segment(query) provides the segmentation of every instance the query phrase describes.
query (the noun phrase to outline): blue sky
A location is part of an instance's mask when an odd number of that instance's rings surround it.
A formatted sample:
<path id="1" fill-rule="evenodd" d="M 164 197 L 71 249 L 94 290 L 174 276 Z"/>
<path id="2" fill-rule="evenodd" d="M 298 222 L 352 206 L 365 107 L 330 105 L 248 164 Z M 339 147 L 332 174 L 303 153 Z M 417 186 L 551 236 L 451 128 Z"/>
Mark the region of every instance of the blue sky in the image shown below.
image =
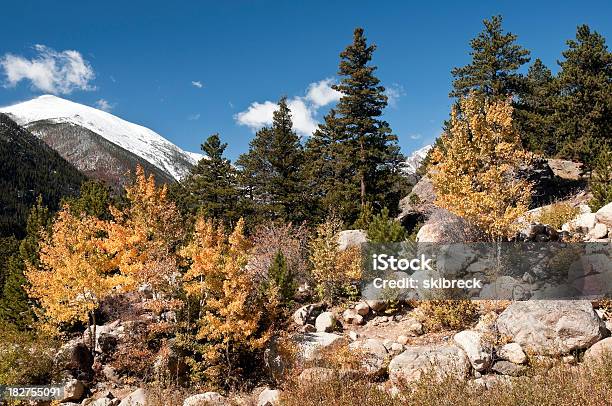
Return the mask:
<path id="1" fill-rule="evenodd" d="M 184 149 L 198 151 L 203 139 L 215 131 L 229 144 L 228 155 L 233 159 L 247 150 L 255 126 L 266 119 L 266 101 L 276 101 L 282 95 L 288 96 L 302 115 L 301 132 L 307 131 L 333 104 L 334 96 L 322 81 L 336 78 L 339 52 L 351 41 L 353 28 L 363 26 L 369 40 L 379 45 L 374 58 L 382 84 L 391 89 L 393 102 L 384 115 L 399 138 L 402 151 L 407 154 L 429 142 L 438 134 L 449 109 L 450 69 L 469 62 L 469 42 L 481 29 L 483 19 L 495 14 L 503 14 L 505 29 L 519 35 L 518 42 L 555 71 L 567 39 L 573 38 L 577 24 L 586 23 L 610 40 L 612 36 L 612 2 L 600 0 L 585 1 L 508 1 L 504 0 L 416 2 L 352 1 L 209 1 L 175 2 L 150 0 L 145 2 L 135 1 L 38 1 L 8 2 L 2 6 L 4 18 L 0 27 L 0 57 L 12 56 L 14 61 L 51 60 L 67 63 L 76 70 L 76 78 L 58 68 L 53 74 L 62 76 L 57 80 L 40 71 L 9 79 L 5 64 L 0 72 L 0 105 L 7 105 L 43 94 L 50 89 L 62 97 L 89 105 L 101 104 L 120 117 L 152 128 Z M 320 91 L 307 94 L 311 83 Z"/>

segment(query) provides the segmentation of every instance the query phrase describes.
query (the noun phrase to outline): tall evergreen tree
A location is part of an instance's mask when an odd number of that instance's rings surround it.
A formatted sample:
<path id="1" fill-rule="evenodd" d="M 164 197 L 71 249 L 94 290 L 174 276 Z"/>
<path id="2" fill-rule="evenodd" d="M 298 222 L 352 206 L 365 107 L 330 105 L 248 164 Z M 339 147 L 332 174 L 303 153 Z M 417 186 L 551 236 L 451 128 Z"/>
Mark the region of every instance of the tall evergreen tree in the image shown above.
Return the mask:
<path id="1" fill-rule="evenodd" d="M 564 60 L 558 62 L 561 68 L 558 78 L 560 94 L 556 108 L 557 114 L 555 120 L 559 138 L 563 140 L 563 147 L 559 155 L 568 158 L 578 158 L 582 160 L 588 170 L 602 142 L 610 143 L 612 136 L 612 54 L 608 49 L 604 37 L 595 31 L 591 31 L 587 25 L 578 26 L 575 40 L 567 41 L 568 49 L 562 53 Z"/>
<path id="2" fill-rule="evenodd" d="M 282 97 L 278 104 L 278 108 L 273 114 L 273 122 L 271 126 L 259 130 L 249 145 L 249 151 L 237 160 L 237 164 L 241 169 L 241 185 L 253 205 L 257 221 L 276 220 L 298 223 L 307 219 L 308 208 L 303 177 L 304 153 L 299 137 L 293 129 L 291 114 L 286 98 Z"/>
<path id="3" fill-rule="evenodd" d="M 336 107 L 325 119 L 325 123 L 321 125 L 307 145 L 310 156 L 316 156 L 312 165 L 320 170 L 311 171 L 321 179 L 325 176 L 334 176 L 320 183 L 325 189 L 318 194 L 325 196 L 324 203 L 326 211 L 337 211 L 344 221 L 349 224 L 356 220 L 361 210 L 369 202 L 377 211 L 386 206 L 396 208 L 401 194 L 406 191 L 405 183 L 400 174 L 400 166 L 403 160 L 397 141 L 388 124 L 380 118 L 387 103 L 387 97 L 384 88 L 374 73 L 377 68 L 370 64 L 376 45 L 368 45 L 362 28 L 358 28 L 354 31 L 353 42 L 340 55 L 339 73 L 342 81 L 332 87 L 343 94 Z"/>
<path id="4" fill-rule="evenodd" d="M 222 220 L 232 227 L 239 218 L 238 207 L 238 199 L 239 195 L 237 187 L 236 172 L 229 159 L 225 158 L 223 154 L 228 144 L 222 143 L 218 134 L 213 134 L 200 146 L 205 155 L 182 182 L 173 186 L 172 195 L 183 215 L 192 218 L 198 213 L 208 217 Z"/>
<path id="5" fill-rule="evenodd" d="M 557 142 L 554 136 L 554 124 L 553 119 L 556 91 L 555 78 L 550 70 L 544 65 L 540 59 L 536 59 L 529 69 L 525 79 L 525 85 L 515 110 L 515 123 L 521 135 L 523 144 L 527 149 L 548 156 L 554 155 L 557 147 Z"/>
<path id="6" fill-rule="evenodd" d="M 504 97 L 517 94 L 522 86 L 522 76 L 516 72 L 521 66 L 530 60 L 530 52 L 515 43 L 517 36 L 509 32 L 504 34 L 502 27 L 502 16 L 494 16 L 489 20 L 483 20 L 484 28 L 470 43 L 472 60 L 470 64 L 463 67 L 454 68 L 451 73 L 454 78 L 453 89 L 450 94 L 451 97 L 465 97 L 472 91 L 491 97 Z"/>

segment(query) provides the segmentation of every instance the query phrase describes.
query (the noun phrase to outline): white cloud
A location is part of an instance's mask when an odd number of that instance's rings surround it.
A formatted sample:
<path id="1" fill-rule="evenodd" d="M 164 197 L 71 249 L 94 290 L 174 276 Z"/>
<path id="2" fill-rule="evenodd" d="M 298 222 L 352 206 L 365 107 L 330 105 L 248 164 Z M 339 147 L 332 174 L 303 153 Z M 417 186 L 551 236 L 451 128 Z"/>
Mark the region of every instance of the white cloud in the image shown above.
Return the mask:
<path id="1" fill-rule="evenodd" d="M 68 94 L 75 90 L 96 90 L 90 83 L 95 77 L 94 70 L 78 51 L 72 50 L 57 51 L 44 45 L 35 45 L 34 49 L 37 53 L 36 57 L 29 59 L 22 56 L 7 54 L 0 58 L 0 64 L 6 77 L 5 87 L 13 87 L 23 80 L 29 80 L 34 89 L 54 94 Z"/>
<path id="2" fill-rule="evenodd" d="M 393 83 L 392 85 L 386 88 L 385 92 L 384 92 L 388 99 L 388 105 L 393 108 L 397 108 L 398 102 L 400 98 L 406 94 L 403 86 L 397 83 Z"/>
<path id="3" fill-rule="evenodd" d="M 192 121 L 199 120 L 199 119 L 201 116 L 200 112 L 195 114 L 191 114 L 193 115 L 188 116 L 188 120 Z"/>
<path id="4" fill-rule="evenodd" d="M 299 134 L 305 136 L 309 136 L 316 130 L 318 123 L 315 116 L 319 108 L 339 100 L 342 94 L 331 88 L 332 79 L 325 79 L 318 82 L 312 83 L 308 86 L 305 97 L 298 96 L 288 99 L 287 103 L 291 112 L 294 130 Z M 268 101 L 262 103 L 258 102 L 254 102 L 244 111 L 236 114 L 234 117 L 238 124 L 250 127 L 253 131 L 272 124 L 273 117 L 273 113 L 278 107 L 276 102 Z"/>
<path id="5" fill-rule="evenodd" d="M 415 140 L 417 140 L 422 138 L 422 135 L 418 133 L 415 133 L 410 135 L 410 139 Z"/>
<path id="6" fill-rule="evenodd" d="M 333 102 L 337 102 L 341 97 L 342 93 L 332 88 L 331 85 L 333 83 L 333 79 L 328 78 L 317 82 L 313 83 L 309 85 L 306 96 L 306 99 L 310 101 L 313 105 L 317 107 L 324 106 Z"/>
<path id="7" fill-rule="evenodd" d="M 100 99 L 95 102 L 95 106 L 99 109 L 104 111 L 109 112 L 114 108 L 114 104 L 109 103 L 107 100 L 103 99 Z"/>
<path id="8" fill-rule="evenodd" d="M 198 88 L 202 88 L 203 87 L 203 83 L 200 81 L 192 81 L 191 83 L 194 87 Z"/>

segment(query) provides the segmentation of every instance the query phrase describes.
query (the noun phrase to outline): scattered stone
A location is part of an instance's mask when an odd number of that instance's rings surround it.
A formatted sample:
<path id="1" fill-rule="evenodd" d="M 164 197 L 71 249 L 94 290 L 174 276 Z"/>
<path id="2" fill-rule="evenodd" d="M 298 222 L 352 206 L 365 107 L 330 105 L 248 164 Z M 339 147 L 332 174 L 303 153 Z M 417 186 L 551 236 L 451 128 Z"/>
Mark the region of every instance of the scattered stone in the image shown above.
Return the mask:
<path id="1" fill-rule="evenodd" d="M 502 375 L 511 376 L 519 376 L 524 373 L 526 367 L 513 363 L 509 361 L 502 360 L 498 361 L 493 365 L 492 370 L 497 373 Z"/>
<path id="2" fill-rule="evenodd" d="M 609 203 L 598 210 L 595 215 L 596 219 L 599 223 L 602 223 L 609 227 L 612 227 L 612 202 Z"/>
<path id="3" fill-rule="evenodd" d="M 578 180 L 582 179 L 582 163 L 559 159 L 547 159 L 547 162 L 552 171 L 553 171 L 554 175 L 560 178 L 568 180 Z"/>
<path id="4" fill-rule="evenodd" d="M 386 369 L 385 364 L 388 354 L 387 348 L 381 341 L 374 339 L 369 339 L 362 341 L 355 341 L 349 345 L 349 349 L 354 352 L 360 354 L 362 368 L 368 375 L 378 375 L 384 373 Z"/>
<path id="5" fill-rule="evenodd" d="M 570 354 L 562 357 L 562 362 L 566 364 L 573 364 L 577 361 L 576 360 L 574 356 Z"/>
<path id="6" fill-rule="evenodd" d="M 561 356 L 575 350 L 588 348 L 602 338 L 603 324 L 594 311 L 590 301 L 570 300 L 550 300 L 546 301 L 532 300 L 533 301 L 514 302 L 504 310 L 497 320 L 497 326 L 500 334 L 507 336 L 526 350 L 538 355 Z"/>
<path id="7" fill-rule="evenodd" d="M 230 404 L 225 397 L 217 392 L 205 392 L 207 393 L 193 395 L 185 399 L 182 406 L 224 406 Z"/>
<path id="8" fill-rule="evenodd" d="M 265 388 L 260 394 L 258 398 L 257 406 L 275 406 L 280 404 L 280 390 L 273 390 L 269 388 Z"/>
<path id="9" fill-rule="evenodd" d="M 454 340 L 457 345 L 465 351 L 472 366 L 476 371 L 481 372 L 485 370 L 490 366 L 491 360 L 491 349 L 485 345 L 482 335 L 482 333 L 469 330 L 465 330 L 454 335 Z"/>
<path id="10" fill-rule="evenodd" d="M 143 388 L 139 388 L 121 400 L 121 403 L 119 403 L 119 406 L 146 406 L 148 405 L 146 392 Z"/>
<path id="11" fill-rule="evenodd" d="M 146 283 L 143 284 L 138 287 L 138 291 L 142 296 L 145 299 L 152 299 L 153 297 L 153 289 L 151 285 Z"/>
<path id="12" fill-rule="evenodd" d="M 336 318 L 332 312 L 323 312 L 316 318 L 315 325 L 317 332 L 329 332 L 333 331 L 336 327 Z"/>
<path id="13" fill-rule="evenodd" d="M 359 315 L 355 310 L 351 309 L 348 309 L 343 312 L 343 320 L 348 323 L 352 324 L 359 325 L 363 324 L 364 322 L 363 316 Z"/>
<path id="14" fill-rule="evenodd" d="M 527 357 L 521 347 L 518 343 L 510 343 L 505 345 L 499 350 L 497 354 L 501 359 L 517 364 L 523 364 L 527 361 Z"/>
<path id="15" fill-rule="evenodd" d="M 422 323 L 418 320 L 411 317 L 401 321 L 401 327 L 403 332 L 404 332 L 409 336 L 419 336 L 424 334 L 424 328 Z"/>
<path id="16" fill-rule="evenodd" d="M 296 311 L 293 315 L 293 319 L 296 324 L 302 326 L 315 320 L 316 314 L 320 309 L 320 306 L 313 304 L 309 304 L 303 306 Z"/>
<path id="17" fill-rule="evenodd" d="M 400 344 L 405 345 L 408 343 L 409 337 L 408 337 L 404 335 L 401 335 L 397 337 L 396 342 Z"/>
<path id="18" fill-rule="evenodd" d="M 359 338 L 359 334 L 358 333 L 354 331 L 350 331 L 348 334 L 349 338 L 353 341 L 355 341 Z"/>
<path id="19" fill-rule="evenodd" d="M 64 402 L 77 401 L 81 400 L 85 392 L 85 385 L 79 380 L 75 379 L 71 379 L 63 384 L 63 399 L 59 402 Z"/>
<path id="20" fill-rule="evenodd" d="M 93 361 L 93 357 L 89 348 L 79 340 L 72 340 L 61 347 L 54 358 L 55 369 L 59 371 L 70 371 L 73 377 L 89 376 L 93 373 L 92 369 Z"/>
<path id="21" fill-rule="evenodd" d="M 591 363 L 598 360 L 601 360 L 606 353 L 612 356 L 612 337 L 608 337 L 596 343 L 587 350 L 584 355 L 584 362 Z"/>
<path id="22" fill-rule="evenodd" d="M 116 384 L 120 384 L 121 380 L 115 369 L 111 366 L 109 365 L 105 365 L 102 369 L 102 373 L 106 380 Z"/>
<path id="23" fill-rule="evenodd" d="M 370 309 L 377 313 L 382 311 L 385 310 L 385 309 L 387 305 L 386 301 L 380 300 L 366 300 L 366 303 Z"/>
<path id="24" fill-rule="evenodd" d="M 355 306 L 355 310 L 357 313 L 358 314 L 362 316 L 366 316 L 370 311 L 370 307 L 367 303 L 363 302 L 361 302 L 356 305 Z"/>
<path id="25" fill-rule="evenodd" d="M 397 354 L 401 353 L 404 349 L 404 345 L 396 342 L 394 343 L 392 343 L 390 352 L 394 353 L 392 354 Z"/>
<path id="26" fill-rule="evenodd" d="M 426 346 L 419 346 L 409 347 L 402 353 L 391 360 L 388 368 L 391 381 L 395 384 L 404 384 L 416 381 L 429 372 L 433 373 L 433 376 L 438 379 L 442 379 L 446 376 L 450 376 L 458 379 L 463 379 L 467 377 L 470 366 L 469 361 L 464 351 L 455 346 L 450 346 L 428 345 Z"/>

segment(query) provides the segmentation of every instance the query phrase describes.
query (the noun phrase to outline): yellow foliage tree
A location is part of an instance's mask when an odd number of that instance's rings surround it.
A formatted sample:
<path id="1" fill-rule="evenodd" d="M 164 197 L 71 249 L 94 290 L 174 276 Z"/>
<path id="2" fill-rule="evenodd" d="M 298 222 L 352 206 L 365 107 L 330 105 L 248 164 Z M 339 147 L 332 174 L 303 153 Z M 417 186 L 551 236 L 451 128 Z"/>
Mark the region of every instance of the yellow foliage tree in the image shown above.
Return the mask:
<path id="1" fill-rule="evenodd" d="M 492 102 L 477 96 L 473 95 L 459 101 L 459 106 L 452 109 L 449 132 L 442 136 L 441 145 L 434 150 L 432 157 L 435 164 L 431 176 L 436 194 L 436 204 L 460 216 L 483 231 L 493 241 L 508 237 L 515 231 L 513 225 L 518 217 L 528 210 L 531 193 L 531 184 L 519 176 L 519 168 L 529 163 L 531 156 L 521 147 L 519 134 L 514 130 L 512 122 L 512 107 L 509 101 Z"/>
<path id="2" fill-rule="evenodd" d="M 158 312 L 177 303 L 166 299 L 178 288 L 178 266 L 175 251 L 182 237 L 182 229 L 178 212 L 173 202 L 168 199 L 166 186 L 157 187 L 153 175 L 147 177 L 142 167 L 137 166 L 134 183 L 126 187 L 127 204 L 123 210 L 111 207 L 111 213 L 115 220 L 109 228 L 109 237 L 106 243 L 107 249 L 116 256 L 118 266 L 122 274 L 128 277 L 132 285 L 149 284 L 153 290 Z"/>
<path id="3" fill-rule="evenodd" d="M 204 355 L 206 377 L 215 380 L 231 377 L 238 358 L 246 352 L 262 349 L 271 336 L 272 316 L 278 306 L 274 299 L 262 297 L 257 281 L 247 267 L 249 253 L 251 245 L 244 235 L 244 220 L 240 219 L 232 233 L 228 237 L 221 225 L 216 225 L 214 221 L 200 218 L 196 221 L 194 238 L 182 252 L 182 256 L 190 261 L 190 266 L 184 277 L 184 288 L 188 295 L 199 299 L 202 305 L 196 338 L 206 343 Z"/>
<path id="4" fill-rule="evenodd" d="M 104 243 L 107 224 L 93 217 L 73 215 L 66 205 L 58 214 L 52 228 L 52 233 L 44 236 L 40 244 L 40 263 L 38 267 L 27 264 L 26 277 L 30 283 L 29 294 L 39 302 L 43 311 L 42 316 L 49 326 L 58 327 L 63 324 L 82 322 L 95 328 L 95 311 L 99 306 L 101 301 L 112 293 L 114 289 L 123 283 L 124 279 L 114 271 L 116 267 L 111 257 L 104 248 Z M 95 337 L 95 331 L 89 337 Z"/>
<path id="5" fill-rule="evenodd" d="M 332 302 L 339 296 L 345 294 L 351 283 L 360 280 L 362 273 L 362 265 L 361 252 L 359 247 L 350 247 L 343 251 L 339 250 L 338 234 L 342 229 L 342 224 L 337 218 L 329 218 L 324 222 L 317 226 L 315 235 L 310 244 L 311 254 L 310 259 L 313 266 L 312 271 L 313 276 L 317 285 L 317 291 L 321 297 Z"/>

